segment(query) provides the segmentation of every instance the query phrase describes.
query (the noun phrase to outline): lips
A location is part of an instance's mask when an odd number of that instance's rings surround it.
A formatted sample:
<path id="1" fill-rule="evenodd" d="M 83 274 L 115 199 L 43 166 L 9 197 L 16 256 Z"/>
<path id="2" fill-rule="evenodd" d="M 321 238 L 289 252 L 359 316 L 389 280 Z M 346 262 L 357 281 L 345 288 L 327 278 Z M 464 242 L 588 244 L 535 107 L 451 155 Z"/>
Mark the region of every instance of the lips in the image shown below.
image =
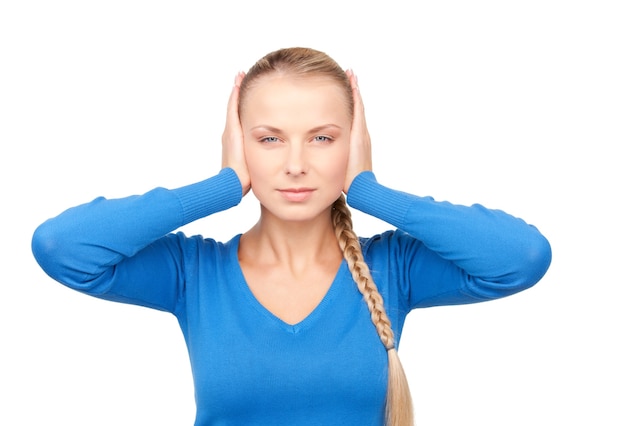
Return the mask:
<path id="1" fill-rule="evenodd" d="M 302 202 L 308 200 L 312 195 L 315 189 L 309 188 L 289 188 L 285 189 L 278 190 L 282 197 L 291 202 Z"/>

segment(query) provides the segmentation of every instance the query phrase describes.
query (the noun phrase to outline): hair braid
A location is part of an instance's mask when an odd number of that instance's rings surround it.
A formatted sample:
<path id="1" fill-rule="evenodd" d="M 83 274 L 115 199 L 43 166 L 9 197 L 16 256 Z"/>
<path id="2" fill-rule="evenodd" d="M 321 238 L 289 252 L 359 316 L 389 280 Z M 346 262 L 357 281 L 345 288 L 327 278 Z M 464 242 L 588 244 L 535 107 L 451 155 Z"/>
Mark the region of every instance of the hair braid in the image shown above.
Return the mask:
<path id="1" fill-rule="evenodd" d="M 386 407 L 387 426 L 413 426 L 413 418 L 412 401 L 407 380 L 396 350 L 394 336 L 390 321 L 384 308 L 383 299 L 371 275 L 369 268 L 365 262 L 358 237 L 353 230 L 351 214 L 343 195 L 333 203 L 332 218 L 338 242 L 343 253 L 358 289 L 362 294 L 371 314 L 371 319 L 383 344 L 387 350 L 388 356 L 388 383 Z"/>
<path id="2" fill-rule="evenodd" d="M 350 213 L 345 202 L 337 202 L 335 205 L 333 221 L 337 238 L 341 249 L 348 264 L 354 280 L 359 290 L 363 295 L 371 314 L 371 318 L 374 325 L 384 346 L 388 350 L 394 348 L 394 336 L 390 321 L 385 311 L 383 304 L 383 299 L 379 292 L 374 282 L 368 267 L 364 260 L 361 250 L 359 241 L 352 228 L 352 221 Z"/>

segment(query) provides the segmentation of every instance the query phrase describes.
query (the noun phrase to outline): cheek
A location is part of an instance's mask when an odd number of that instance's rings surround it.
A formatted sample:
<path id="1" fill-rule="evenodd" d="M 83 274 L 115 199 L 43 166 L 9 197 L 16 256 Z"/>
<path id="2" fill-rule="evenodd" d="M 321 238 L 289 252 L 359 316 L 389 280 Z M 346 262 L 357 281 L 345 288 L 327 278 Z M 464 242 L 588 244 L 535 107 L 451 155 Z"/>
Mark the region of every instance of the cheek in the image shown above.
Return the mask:
<path id="1" fill-rule="evenodd" d="M 325 169 L 328 176 L 332 177 L 333 180 L 344 180 L 347 171 L 349 152 L 347 148 L 343 148 L 337 150 L 330 156 L 325 159 L 324 164 Z"/>
<path id="2" fill-rule="evenodd" d="M 262 150 L 259 150 L 256 141 L 248 140 L 244 137 L 244 155 L 248 170 L 252 178 L 267 169 L 269 164 L 267 157 Z"/>
<path id="3" fill-rule="evenodd" d="M 266 181 L 265 177 L 266 171 L 261 167 L 262 163 L 262 159 L 260 159 L 257 153 L 255 153 L 253 149 L 246 149 L 244 146 L 244 151 L 245 159 L 250 180 L 253 192 L 256 192 L 255 189 L 258 189 L 259 184 L 261 184 Z"/>
<path id="4" fill-rule="evenodd" d="M 244 137 L 243 148 L 244 157 L 249 169 L 253 162 L 255 156 L 251 147 L 251 142 L 249 141 Z"/>

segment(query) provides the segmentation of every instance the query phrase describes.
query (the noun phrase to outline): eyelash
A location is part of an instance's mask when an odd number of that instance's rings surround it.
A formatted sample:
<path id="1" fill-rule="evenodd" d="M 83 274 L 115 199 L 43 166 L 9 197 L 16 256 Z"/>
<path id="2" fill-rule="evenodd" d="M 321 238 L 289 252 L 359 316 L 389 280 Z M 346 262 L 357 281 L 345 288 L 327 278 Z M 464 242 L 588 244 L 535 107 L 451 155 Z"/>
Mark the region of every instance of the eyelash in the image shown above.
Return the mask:
<path id="1" fill-rule="evenodd" d="M 279 141 L 280 140 L 276 137 L 272 136 L 268 136 L 260 139 L 260 142 L 265 143 L 274 143 Z M 275 139 L 271 141 L 268 140 L 271 139 Z"/>
<path id="2" fill-rule="evenodd" d="M 329 143 L 333 141 L 333 138 L 332 138 L 328 136 L 323 135 L 319 135 L 314 137 L 314 140 L 318 142 Z M 318 140 L 318 138 L 324 138 L 324 140 Z"/>
<path id="3" fill-rule="evenodd" d="M 314 143 L 315 142 L 325 143 L 329 143 L 334 140 L 332 137 L 324 135 L 318 135 L 313 138 Z M 260 139 L 261 144 L 262 143 L 272 144 L 280 141 L 281 140 L 277 137 L 273 136 L 267 136 Z"/>

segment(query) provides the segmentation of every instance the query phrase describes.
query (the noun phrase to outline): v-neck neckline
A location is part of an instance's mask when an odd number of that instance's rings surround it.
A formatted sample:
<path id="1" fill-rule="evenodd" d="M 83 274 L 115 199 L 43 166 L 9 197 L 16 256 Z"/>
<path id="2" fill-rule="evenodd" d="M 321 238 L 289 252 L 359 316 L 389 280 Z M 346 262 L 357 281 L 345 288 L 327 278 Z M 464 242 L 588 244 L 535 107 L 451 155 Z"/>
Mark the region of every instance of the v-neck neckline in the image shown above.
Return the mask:
<path id="1" fill-rule="evenodd" d="M 295 334 L 311 326 L 323 313 L 334 297 L 338 290 L 341 281 L 348 275 L 347 264 L 344 258 L 335 275 L 331 284 L 323 297 L 316 307 L 297 323 L 292 324 L 285 321 L 276 315 L 258 300 L 249 286 L 238 258 L 238 251 L 241 234 L 238 234 L 231 240 L 229 258 L 233 265 L 232 269 L 235 273 L 234 281 L 250 303 L 251 307 L 263 316 L 277 324 L 281 328 L 288 332 Z"/>

